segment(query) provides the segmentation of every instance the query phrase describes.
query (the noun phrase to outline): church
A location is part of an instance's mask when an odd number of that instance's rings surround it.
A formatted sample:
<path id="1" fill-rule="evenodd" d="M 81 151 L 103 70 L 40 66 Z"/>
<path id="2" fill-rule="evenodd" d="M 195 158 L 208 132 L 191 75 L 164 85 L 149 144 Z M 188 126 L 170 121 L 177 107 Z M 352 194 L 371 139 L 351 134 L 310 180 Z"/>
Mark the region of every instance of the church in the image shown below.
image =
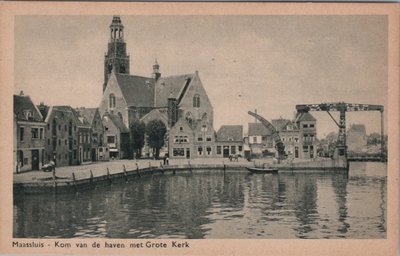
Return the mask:
<path id="1" fill-rule="evenodd" d="M 204 143 L 210 144 L 215 142 L 215 132 L 213 126 L 213 107 L 202 84 L 198 71 L 188 74 L 161 76 L 160 67 L 156 59 L 152 69 L 152 77 L 145 77 L 130 74 L 130 57 L 127 53 L 126 43 L 124 39 L 124 28 L 120 16 L 114 16 L 110 28 L 110 37 L 104 61 L 104 82 L 102 88 L 103 92 L 99 108 L 101 116 L 111 117 L 106 120 L 118 120 L 116 125 L 120 126 L 118 130 L 124 134 L 113 134 L 107 133 L 108 126 L 105 131 L 106 141 L 113 142 L 110 148 L 116 158 L 127 158 L 126 147 L 119 147 L 115 142 L 125 134 L 131 124 L 136 120 L 142 121 L 146 124 L 152 120 L 157 119 L 163 121 L 167 128 L 169 136 L 168 144 L 179 142 L 188 144 L 183 148 L 188 148 L 188 152 L 195 149 L 194 141 L 198 133 L 203 133 L 208 138 L 204 138 Z M 181 140 L 178 135 L 171 136 L 170 131 L 178 121 L 190 129 L 191 139 Z M 168 147 L 169 155 L 173 157 L 174 148 Z M 201 147 L 202 141 L 196 141 L 196 150 Z M 213 156 L 209 154 L 201 154 L 198 156 Z M 179 129 L 174 134 L 180 133 Z"/>

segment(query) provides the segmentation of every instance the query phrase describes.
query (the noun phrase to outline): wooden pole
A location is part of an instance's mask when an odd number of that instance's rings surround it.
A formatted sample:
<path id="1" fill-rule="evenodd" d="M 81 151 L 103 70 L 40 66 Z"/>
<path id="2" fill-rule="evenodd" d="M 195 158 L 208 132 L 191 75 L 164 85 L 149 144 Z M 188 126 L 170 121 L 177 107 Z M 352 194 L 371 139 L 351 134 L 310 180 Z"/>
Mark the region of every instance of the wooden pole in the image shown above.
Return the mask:
<path id="1" fill-rule="evenodd" d="M 137 163 L 136 164 L 136 170 L 138 178 L 140 178 L 140 176 L 139 167 Z"/>
<path id="2" fill-rule="evenodd" d="M 111 183 L 110 174 L 108 166 L 107 169 L 107 179 L 109 182 L 110 183 Z"/>
<path id="3" fill-rule="evenodd" d="M 73 184 L 75 191 L 77 191 L 76 180 L 75 174 L 76 173 L 72 172 L 72 176 Z"/>
<path id="4" fill-rule="evenodd" d="M 92 188 L 93 186 L 93 173 L 91 169 L 90 170 L 90 184 Z"/>
<path id="5" fill-rule="evenodd" d="M 123 171 L 126 183 L 128 180 L 128 178 L 125 165 L 123 165 Z"/>

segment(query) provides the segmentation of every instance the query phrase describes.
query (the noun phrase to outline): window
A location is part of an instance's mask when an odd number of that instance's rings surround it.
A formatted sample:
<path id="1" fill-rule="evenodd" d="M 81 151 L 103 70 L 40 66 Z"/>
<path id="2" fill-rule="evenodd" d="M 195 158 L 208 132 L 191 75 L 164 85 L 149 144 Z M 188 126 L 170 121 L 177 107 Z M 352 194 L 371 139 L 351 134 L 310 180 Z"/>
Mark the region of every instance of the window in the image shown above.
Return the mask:
<path id="1" fill-rule="evenodd" d="M 206 149 L 207 151 L 207 155 L 211 155 L 211 148 L 209 145 Z"/>
<path id="2" fill-rule="evenodd" d="M 282 139 L 283 143 L 285 140 L 285 138 L 283 136 Z"/>
<path id="3" fill-rule="evenodd" d="M 222 146 L 217 146 L 217 150 L 215 151 L 217 151 L 217 155 L 221 155 L 222 152 L 221 147 Z"/>
<path id="4" fill-rule="evenodd" d="M 61 125 L 58 125 L 58 130 L 61 131 Z"/>
<path id="5" fill-rule="evenodd" d="M 24 141 L 24 127 L 20 127 L 20 140 L 21 142 Z"/>
<path id="6" fill-rule="evenodd" d="M 242 146 L 238 146 L 238 151 L 241 152 L 242 150 Z"/>
<path id="7" fill-rule="evenodd" d="M 308 125 L 307 124 L 303 124 L 303 128 L 308 128 Z"/>
<path id="8" fill-rule="evenodd" d="M 37 128 L 33 128 L 31 129 L 32 137 L 33 139 L 37 139 L 39 135 L 39 129 Z"/>
<path id="9" fill-rule="evenodd" d="M 231 154 L 236 154 L 236 146 L 231 146 Z"/>
<path id="10" fill-rule="evenodd" d="M 198 147 L 198 155 L 201 155 L 199 156 L 203 155 L 203 149 L 200 145 L 200 147 Z"/>
<path id="11" fill-rule="evenodd" d="M 107 136 L 107 143 L 115 143 L 115 136 Z"/>
<path id="12" fill-rule="evenodd" d="M 310 128 L 314 128 L 315 127 L 314 124 L 310 124 L 309 126 Z"/>
<path id="13" fill-rule="evenodd" d="M 173 148 L 173 156 L 184 156 L 184 148 Z"/>
<path id="14" fill-rule="evenodd" d="M 298 142 L 299 138 L 296 137 L 294 138 L 295 142 Z"/>
<path id="15" fill-rule="evenodd" d="M 110 94 L 109 97 L 109 107 L 111 108 L 115 108 L 116 104 L 115 100 L 115 96 L 114 94 Z"/>
<path id="16" fill-rule="evenodd" d="M 96 144 L 98 140 L 98 136 L 97 133 L 93 133 L 92 136 L 94 144 L 95 142 Z"/>
<path id="17" fill-rule="evenodd" d="M 67 140 L 65 140 L 65 147 L 67 144 Z"/>
<path id="18" fill-rule="evenodd" d="M 33 118 L 33 112 L 30 110 L 25 110 L 24 113 L 26 119 L 28 120 L 32 120 Z"/>
<path id="19" fill-rule="evenodd" d="M 21 163 L 21 166 L 25 165 L 24 164 L 23 159 L 24 161 L 24 158 L 23 151 L 19 150 L 18 153 L 18 162 Z"/>
<path id="20" fill-rule="evenodd" d="M 58 140 L 58 144 L 60 147 L 61 143 L 61 139 Z"/>
<path id="21" fill-rule="evenodd" d="M 74 143 L 74 145 L 77 145 L 77 140 L 75 138 Z"/>
<path id="22" fill-rule="evenodd" d="M 202 137 L 198 137 L 198 141 L 201 142 L 203 141 L 203 138 Z"/>
<path id="23" fill-rule="evenodd" d="M 28 158 L 24 158 L 24 165 L 27 165 L 28 163 Z"/>
<path id="24" fill-rule="evenodd" d="M 207 130 L 207 125 L 205 124 L 203 124 L 201 130 L 201 131 L 206 132 Z"/>
<path id="25" fill-rule="evenodd" d="M 52 136 L 56 136 L 57 134 L 57 124 L 55 119 L 53 119 L 52 124 Z"/>
<path id="26" fill-rule="evenodd" d="M 67 131 L 67 125 L 65 123 L 64 130 Z"/>
<path id="27" fill-rule="evenodd" d="M 48 122 L 47 126 L 47 130 L 50 130 L 50 124 Z"/>
<path id="28" fill-rule="evenodd" d="M 183 131 L 183 127 L 180 127 L 180 131 Z"/>
<path id="29" fill-rule="evenodd" d="M 308 152 L 308 146 L 303 146 L 303 152 Z"/>
<path id="30" fill-rule="evenodd" d="M 50 145 L 50 139 L 48 139 L 47 142 L 48 145 Z"/>
<path id="31" fill-rule="evenodd" d="M 253 138 L 253 143 L 257 143 L 257 137 L 255 135 Z"/>
<path id="32" fill-rule="evenodd" d="M 200 97 L 197 93 L 193 98 L 193 107 L 198 108 L 200 107 Z"/>
<path id="33" fill-rule="evenodd" d="M 40 128 L 40 133 L 39 137 L 40 139 L 44 139 L 44 135 L 43 137 L 44 133 L 44 128 Z"/>
<path id="34" fill-rule="evenodd" d="M 208 137 L 207 136 L 206 141 L 212 141 L 211 138 L 212 137 Z"/>

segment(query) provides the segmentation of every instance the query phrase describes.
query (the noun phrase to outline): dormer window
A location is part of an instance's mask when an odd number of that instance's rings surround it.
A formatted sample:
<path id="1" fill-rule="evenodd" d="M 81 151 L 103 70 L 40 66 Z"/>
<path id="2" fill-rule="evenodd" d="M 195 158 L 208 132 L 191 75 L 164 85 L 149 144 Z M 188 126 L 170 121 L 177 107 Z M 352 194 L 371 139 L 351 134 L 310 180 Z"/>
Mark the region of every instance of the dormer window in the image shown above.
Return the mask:
<path id="1" fill-rule="evenodd" d="M 193 98 L 193 107 L 198 108 L 200 107 L 200 95 L 196 94 Z"/>
<path id="2" fill-rule="evenodd" d="M 114 94 L 110 94 L 109 97 L 109 107 L 111 108 L 115 108 L 116 104 L 115 96 Z"/>
<path id="3" fill-rule="evenodd" d="M 28 120 L 32 120 L 33 118 L 33 111 L 29 110 L 25 110 L 24 113 L 25 118 Z"/>

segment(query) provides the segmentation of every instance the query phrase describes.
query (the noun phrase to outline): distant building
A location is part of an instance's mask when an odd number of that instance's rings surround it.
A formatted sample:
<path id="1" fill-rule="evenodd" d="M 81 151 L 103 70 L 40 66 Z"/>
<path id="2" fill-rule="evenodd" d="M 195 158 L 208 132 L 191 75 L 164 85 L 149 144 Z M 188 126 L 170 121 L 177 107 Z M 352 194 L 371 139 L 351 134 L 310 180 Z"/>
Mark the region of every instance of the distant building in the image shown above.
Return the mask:
<path id="1" fill-rule="evenodd" d="M 272 134 L 272 132 L 266 127 L 261 123 L 249 123 L 248 126 L 248 144 L 250 149 L 250 153 L 252 157 L 262 157 L 268 155 L 274 155 L 276 150 L 275 151 L 274 144 Z"/>
<path id="2" fill-rule="evenodd" d="M 363 148 L 367 145 L 367 138 L 366 129 L 364 124 L 352 124 L 348 130 L 347 133 L 346 143 L 349 151 L 357 152 L 361 152 Z"/>
<path id="3" fill-rule="evenodd" d="M 213 128 L 210 124 L 207 116 L 203 116 L 203 119 L 200 121 L 194 122 L 185 118 L 181 118 L 170 128 L 169 135 L 169 153 L 170 157 L 175 158 L 200 158 L 217 157 L 217 151 L 215 137 L 215 132 Z"/>
<path id="4" fill-rule="evenodd" d="M 117 115 L 107 113 L 103 116 L 102 120 L 105 132 L 104 133 L 105 142 L 109 151 L 109 155 L 110 159 L 127 159 L 129 156 L 129 130 Z"/>
<path id="5" fill-rule="evenodd" d="M 291 120 L 282 118 L 270 120 L 272 125 L 273 125 L 285 147 L 285 154 L 290 158 L 302 158 L 304 159 L 315 158 L 317 150 L 316 129 L 316 119 L 309 113 L 298 113 L 293 121 Z M 276 155 L 276 144 L 273 138 L 273 133 L 261 123 L 249 123 L 248 140 L 249 145 L 252 157 L 264 157 L 270 155 Z"/>
<path id="6" fill-rule="evenodd" d="M 17 162 L 15 164 L 15 172 L 34 170 L 39 170 L 44 163 L 45 139 L 45 131 L 46 125 L 43 121 L 43 117 L 39 110 L 33 103 L 29 96 L 24 96 L 22 91 L 20 95 L 14 95 L 14 133 L 16 140 L 16 154 L 15 158 Z"/>
<path id="7" fill-rule="evenodd" d="M 316 120 L 310 113 L 306 112 L 307 113 L 297 113 L 296 117 L 293 123 L 299 131 L 300 150 L 299 154 L 299 158 L 310 159 L 308 158 L 313 158 L 317 156 L 317 147 L 318 143 L 317 139 Z M 293 137 L 294 139 L 297 137 Z"/>
<path id="8" fill-rule="evenodd" d="M 223 125 L 218 131 L 216 137 L 216 155 L 221 156 L 225 158 L 229 157 L 231 155 L 237 155 L 244 156 L 243 145 L 244 141 L 243 140 L 243 125 Z"/>
<path id="9" fill-rule="evenodd" d="M 100 114 L 98 108 L 81 108 L 76 109 L 76 110 L 80 116 L 84 119 L 84 123 L 88 123 L 90 125 L 91 139 L 91 146 L 90 144 L 91 151 L 90 155 L 91 161 L 102 161 L 109 160 L 109 152 L 104 141 L 104 128 Z"/>
<path id="10" fill-rule="evenodd" d="M 80 125 L 80 121 L 79 121 L 75 111 L 71 106 L 53 106 L 49 107 L 42 105 L 38 106 L 43 112 L 47 112 L 47 116 L 45 118 L 46 128 L 45 159 L 46 163 L 53 161 L 59 166 L 76 165 L 80 162 L 78 156 L 78 125 Z"/>

